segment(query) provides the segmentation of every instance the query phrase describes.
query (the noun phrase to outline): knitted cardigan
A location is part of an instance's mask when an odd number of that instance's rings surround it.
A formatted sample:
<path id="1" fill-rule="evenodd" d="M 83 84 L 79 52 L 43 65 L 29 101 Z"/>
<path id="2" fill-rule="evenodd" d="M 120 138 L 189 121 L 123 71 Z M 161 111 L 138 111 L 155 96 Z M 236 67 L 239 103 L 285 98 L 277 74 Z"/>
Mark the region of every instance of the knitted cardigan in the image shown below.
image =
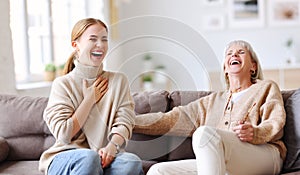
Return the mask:
<path id="1" fill-rule="evenodd" d="M 249 112 L 246 122 L 250 122 L 254 128 L 254 139 L 249 143 L 256 144 L 272 144 L 276 146 L 280 152 L 281 157 L 284 161 L 286 154 L 286 147 L 282 141 L 284 124 L 285 126 L 286 116 L 282 96 L 277 84 L 270 80 L 258 80 L 256 84 L 251 85 L 245 93 L 233 104 L 230 100 L 230 94 L 228 91 L 220 92 L 216 92 L 201 98 L 184 106 L 175 107 L 170 111 L 166 113 L 152 113 L 137 115 L 136 120 L 136 125 L 133 132 L 154 135 L 164 135 L 191 136 L 197 127 L 204 125 L 212 126 L 221 129 L 231 131 L 231 124 L 239 120 L 242 120 L 247 114 Z"/>
<path id="2" fill-rule="evenodd" d="M 129 83 L 125 75 L 118 73 L 103 71 L 103 66 L 97 67 L 85 66 L 79 63 L 78 63 L 74 69 L 68 74 L 64 76 L 56 78 L 53 83 L 48 103 L 44 113 L 44 118 L 51 132 L 56 139 L 55 144 L 43 153 L 40 159 L 39 166 L 40 171 L 47 171 L 49 165 L 56 154 L 64 150 L 80 148 L 89 148 L 96 151 L 105 146 L 113 133 L 117 133 L 125 139 L 125 144 L 132 134 L 132 129 L 134 125 L 134 120 L 135 116 L 134 109 L 134 103 L 130 93 Z M 89 87 L 99 75 L 108 78 L 108 90 L 99 102 L 92 107 L 91 111 L 87 111 L 89 115 L 81 131 L 72 138 L 72 134 L 73 122 L 71 117 L 83 99 L 82 85 L 83 79 L 87 80 Z M 81 120 L 79 123 L 83 123 Z"/>

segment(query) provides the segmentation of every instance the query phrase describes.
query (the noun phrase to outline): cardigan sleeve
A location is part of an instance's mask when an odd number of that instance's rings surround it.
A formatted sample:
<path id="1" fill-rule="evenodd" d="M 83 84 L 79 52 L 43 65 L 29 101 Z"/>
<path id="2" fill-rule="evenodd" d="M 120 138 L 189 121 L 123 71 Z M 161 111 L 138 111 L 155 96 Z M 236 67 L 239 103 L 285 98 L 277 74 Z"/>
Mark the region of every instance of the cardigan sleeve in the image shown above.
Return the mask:
<path id="1" fill-rule="evenodd" d="M 205 109 L 203 101 L 207 100 L 206 98 L 202 98 L 188 104 L 184 106 L 175 107 L 170 111 L 166 113 L 159 112 L 157 113 L 153 113 L 141 114 L 136 117 L 136 125 L 134 129 L 134 133 L 139 133 L 153 135 L 162 135 L 167 134 L 165 135 L 187 136 L 191 136 L 195 129 L 204 123 Z"/>
<path id="2" fill-rule="evenodd" d="M 259 109 L 259 113 L 261 122 L 256 126 L 254 126 L 254 138 L 251 142 L 251 143 L 256 144 L 263 144 L 269 142 L 274 142 L 280 140 L 283 136 L 283 128 L 285 124 L 286 119 L 286 115 L 283 102 L 282 96 L 277 84 L 271 81 L 267 81 L 267 82 L 271 82 L 267 84 L 264 92 L 263 97 L 260 102 L 261 104 Z"/>

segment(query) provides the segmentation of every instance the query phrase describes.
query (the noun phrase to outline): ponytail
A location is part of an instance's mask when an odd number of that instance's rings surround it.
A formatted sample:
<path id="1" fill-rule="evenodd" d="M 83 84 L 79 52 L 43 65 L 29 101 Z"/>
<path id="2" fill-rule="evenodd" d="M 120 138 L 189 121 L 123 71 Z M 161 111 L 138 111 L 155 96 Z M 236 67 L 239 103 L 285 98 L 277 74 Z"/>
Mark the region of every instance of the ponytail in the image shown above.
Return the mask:
<path id="1" fill-rule="evenodd" d="M 63 72 L 64 75 L 67 74 L 72 71 L 75 67 L 74 60 L 76 56 L 76 51 L 74 51 L 69 57 L 64 67 Z"/>

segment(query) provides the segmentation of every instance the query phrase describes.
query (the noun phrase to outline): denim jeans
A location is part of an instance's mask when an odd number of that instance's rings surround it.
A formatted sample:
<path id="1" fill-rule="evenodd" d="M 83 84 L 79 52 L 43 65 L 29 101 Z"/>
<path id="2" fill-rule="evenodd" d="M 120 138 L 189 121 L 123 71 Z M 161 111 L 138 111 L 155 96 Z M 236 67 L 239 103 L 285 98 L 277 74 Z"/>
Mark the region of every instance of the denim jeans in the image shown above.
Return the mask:
<path id="1" fill-rule="evenodd" d="M 142 167 L 142 163 L 139 157 L 131 153 L 124 152 L 118 154 L 113 162 L 106 168 L 102 168 L 101 163 L 101 159 L 97 152 L 89 149 L 74 149 L 70 150 L 64 151 L 56 155 L 49 166 L 48 171 L 48 175 L 122 175 L 143 175 L 144 173 Z"/>

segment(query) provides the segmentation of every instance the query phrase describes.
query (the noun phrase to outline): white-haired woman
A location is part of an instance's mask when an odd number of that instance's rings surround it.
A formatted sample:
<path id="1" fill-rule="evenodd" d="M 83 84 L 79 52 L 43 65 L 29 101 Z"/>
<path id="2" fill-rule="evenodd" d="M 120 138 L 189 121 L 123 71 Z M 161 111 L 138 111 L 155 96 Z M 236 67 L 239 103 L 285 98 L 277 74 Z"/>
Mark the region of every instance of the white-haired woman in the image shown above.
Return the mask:
<path id="1" fill-rule="evenodd" d="M 148 174 L 174 174 L 223 175 L 272 175 L 279 174 L 286 155 L 286 149 L 282 139 L 286 116 L 282 97 L 279 87 L 272 81 L 263 79 L 261 67 L 258 59 L 250 44 L 241 40 L 230 42 L 225 50 L 225 57 L 223 67 L 224 74 L 227 87 L 225 91 L 220 92 L 216 92 L 192 102 L 185 106 L 174 107 L 171 112 L 146 114 L 137 116 L 135 131 L 137 132 L 151 134 L 164 134 L 167 130 L 169 135 L 175 135 L 190 136 L 192 132 L 192 144 L 196 159 L 167 162 L 156 164 L 150 168 Z"/>

